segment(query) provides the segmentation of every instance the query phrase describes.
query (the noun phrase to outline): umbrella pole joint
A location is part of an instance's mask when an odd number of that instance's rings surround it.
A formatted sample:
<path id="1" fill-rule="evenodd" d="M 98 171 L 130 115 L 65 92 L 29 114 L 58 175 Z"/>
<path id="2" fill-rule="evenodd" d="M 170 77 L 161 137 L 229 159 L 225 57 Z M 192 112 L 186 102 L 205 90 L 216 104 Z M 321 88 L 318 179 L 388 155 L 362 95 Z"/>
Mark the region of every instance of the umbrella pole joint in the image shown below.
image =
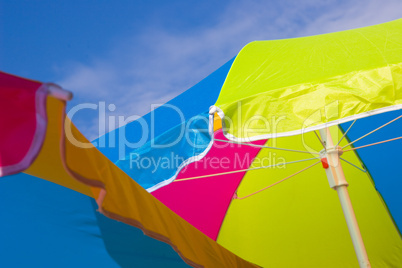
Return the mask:
<path id="1" fill-rule="evenodd" d="M 348 186 L 340 161 L 340 157 L 343 153 L 342 148 L 334 144 L 328 127 L 319 131 L 325 147 L 320 153 L 321 160 L 327 176 L 329 184 L 332 189 L 336 190 L 338 195 L 345 218 L 360 267 L 371 267 L 356 218 L 347 188 Z"/>

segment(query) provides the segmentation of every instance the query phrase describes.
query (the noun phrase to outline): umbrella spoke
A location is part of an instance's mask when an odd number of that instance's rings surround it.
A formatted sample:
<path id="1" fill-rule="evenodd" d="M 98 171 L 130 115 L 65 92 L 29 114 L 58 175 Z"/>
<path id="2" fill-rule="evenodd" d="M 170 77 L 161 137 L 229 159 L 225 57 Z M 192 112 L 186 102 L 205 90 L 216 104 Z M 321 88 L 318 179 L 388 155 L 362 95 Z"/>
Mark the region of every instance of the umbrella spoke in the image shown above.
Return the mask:
<path id="1" fill-rule="evenodd" d="M 339 141 L 338 142 L 336 146 L 335 146 L 336 148 L 347 134 L 352 127 L 355 123 L 357 120 L 358 119 L 355 119 L 352 124 L 351 124 L 347 130 L 343 135 Z"/>
<path id="2" fill-rule="evenodd" d="M 240 200 L 245 199 L 263 191 L 272 187 L 292 177 L 293 177 L 298 174 L 306 170 L 311 168 L 321 162 L 322 161 L 319 161 L 315 163 L 287 177 L 268 186 L 257 191 L 242 197 L 237 196 L 237 194 L 234 195 L 234 199 L 238 199 Z"/>
<path id="3" fill-rule="evenodd" d="M 319 158 L 320 157 L 316 157 L 314 158 L 304 159 L 300 160 L 283 163 L 273 165 L 265 166 L 258 167 L 231 171 L 219 173 L 205 175 L 193 177 L 178 179 L 174 180 L 174 182 L 177 182 L 191 180 L 204 178 L 230 174 L 242 172 L 268 168 L 275 167 L 277 166 L 290 164 L 297 163 L 314 160 Z"/>
<path id="4" fill-rule="evenodd" d="M 343 158 L 340 158 L 341 160 L 349 164 L 362 171 L 363 172 L 367 172 L 367 171 L 350 162 Z"/>
<path id="5" fill-rule="evenodd" d="M 320 137 L 316 132 L 315 130 L 314 132 L 315 134 L 318 139 L 322 145 L 325 151 L 326 151 L 326 147 L 324 143 L 321 139 Z"/>
<path id="6" fill-rule="evenodd" d="M 372 146 L 388 142 L 397 140 L 402 139 L 402 135 L 401 137 L 399 137 L 391 139 L 378 142 L 370 144 L 357 147 L 351 148 L 347 150 L 345 150 L 342 152 L 346 152 L 355 150 L 363 148 Z"/>
<path id="7" fill-rule="evenodd" d="M 342 147 L 343 148 L 345 148 L 358 141 L 379 130 L 395 121 L 401 118 L 402 118 L 402 115 L 401 115 L 396 118 L 381 126 L 368 133 L 357 139 Z"/>
<path id="8" fill-rule="evenodd" d="M 297 150 L 284 148 L 272 147 L 263 145 L 259 145 L 247 143 L 230 141 L 231 140 L 214 139 L 214 141 L 226 142 L 227 143 L 237 144 L 244 145 L 252 147 L 263 148 L 279 150 L 287 151 L 304 153 L 313 154 L 320 154 L 316 152 L 311 152 L 307 151 Z"/>

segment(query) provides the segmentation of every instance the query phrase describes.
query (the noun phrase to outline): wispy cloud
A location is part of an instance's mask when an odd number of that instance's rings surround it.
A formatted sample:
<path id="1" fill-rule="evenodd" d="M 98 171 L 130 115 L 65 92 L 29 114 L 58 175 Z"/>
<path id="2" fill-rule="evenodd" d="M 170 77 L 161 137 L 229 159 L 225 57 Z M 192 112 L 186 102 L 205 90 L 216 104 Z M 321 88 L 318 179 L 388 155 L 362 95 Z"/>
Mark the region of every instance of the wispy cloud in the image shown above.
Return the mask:
<path id="1" fill-rule="evenodd" d="M 283 1 L 279 3 L 263 1 L 247 1 L 234 1 L 223 10 L 215 24 L 191 30 L 175 31 L 162 27 L 154 28 L 150 25 L 132 36 L 119 37 L 107 55 L 99 55 L 89 63 L 71 63 L 61 68 L 67 74 L 58 81 L 62 86 L 76 92 L 77 100 L 73 104 L 84 101 L 114 103 L 117 107 L 114 114 L 125 115 L 143 115 L 151 110 L 151 103 L 163 103 L 189 88 L 237 54 L 243 46 L 252 41 L 294 37 L 318 34 L 377 24 L 399 18 L 402 14 L 402 1 L 396 0 L 321 1 L 315 0 L 299 2 L 295 1 Z M 95 138 L 99 134 L 96 114 L 89 116 L 82 115 L 73 120 L 88 138 Z"/>

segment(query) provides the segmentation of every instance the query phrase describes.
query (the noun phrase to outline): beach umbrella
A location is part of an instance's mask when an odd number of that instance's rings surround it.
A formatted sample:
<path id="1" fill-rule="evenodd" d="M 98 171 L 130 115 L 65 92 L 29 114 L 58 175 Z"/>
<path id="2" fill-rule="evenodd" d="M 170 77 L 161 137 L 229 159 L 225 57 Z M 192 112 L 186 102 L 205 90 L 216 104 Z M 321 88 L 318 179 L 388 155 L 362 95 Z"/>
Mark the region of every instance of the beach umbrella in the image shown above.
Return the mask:
<path id="1" fill-rule="evenodd" d="M 171 211 L 118 168 L 100 152 L 82 135 L 65 115 L 65 104 L 72 94 L 55 85 L 37 82 L 0 72 L 0 157 L 1 191 L 1 205 L 5 214 L 1 224 L 3 233 L 1 257 L 3 266 L 22 266 L 35 264 L 42 267 L 50 267 L 99 265 L 104 267 L 123 266 L 153 267 L 167 265 L 173 267 L 190 265 L 194 267 L 208 266 L 213 267 L 256 267 L 255 265 L 242 259 L 221 246 Z M 125 223 L 120 223 L 96 214 L 95 208 L 98 204 L 99 211 L 111 218 Z M 116 193 L 126 201 L 115 206 L 117 200 L 112 198 Z M 142 232 L 151 237 L 145 239 Z M 172 247 L 161 245 L 162 241 Z M 40 182 L 39 178 L 50 182 Z"/>
<path id="2" fill-rule="evenodd" d="M 292 39 L 254 42 L 246 46 L 235 59 L 222 87 L 218 92 L 190 90 L 187 95 L 172 101 L 178 107 L 192 105 L 192 112 L 185 112 L 181 123 L 165 129 L 138 148 L 125 147 L 124 155 L 108 154 L 109 148 L 101 150 L 124 171 L 175 212 L 211 238 L 246 260 L 264 267 L 355 267 L 359 265 L 363 267 L 398 267 L 402 262 L 401 222 L 400 173 L 398 166 L 398 152 L 401 147 L 400 134 L 401 100 L 402 21 L 398 20 L 380 25 L 324 35 Z M 144 123 L 135 122 L 130 126 L 113 132 L 113 137 L 127 136 L 135 140 L 143 134 Z M 163 115 L 163 110 L 170 110 L 168 105 L 152 115 L 165 123 L 171 121 L 172 115 Z M 211 107 L 202 98 L 218 98 Z"/>

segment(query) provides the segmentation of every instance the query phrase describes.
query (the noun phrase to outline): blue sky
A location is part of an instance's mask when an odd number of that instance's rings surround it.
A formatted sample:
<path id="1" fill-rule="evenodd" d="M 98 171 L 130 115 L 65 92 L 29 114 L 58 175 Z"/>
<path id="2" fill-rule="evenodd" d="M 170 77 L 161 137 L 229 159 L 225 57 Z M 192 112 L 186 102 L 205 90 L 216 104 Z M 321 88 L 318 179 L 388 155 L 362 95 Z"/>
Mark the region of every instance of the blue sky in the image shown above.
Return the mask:
<path id="1" fill-rule="evenodd" d="M 402 17 L 402 0 L 365 0 L 333 1 L 329 0 L 281 1 L 238 0 L 234 1 L 151 0 L 89 1 L 56 1 L 50 0 L 36 1 L 18 0 L 12 1 L 0 0 L 0 69 L 6 72 L 46 82 L 54 82 L 74 92 L 75 96 L 68 109 L 79 103 L 87 102 L 96 104 L 100 101 L 116 105 L 115 115 L 143 115 L 150 111 L 151 104 L 162 104 L 195 84 L 236 55 L 244 45 L 252 41 L 305 36 L 373 25 Z M 98 136 L 98 114 L 89 110 L 72 119 L 85 135 L 92 139 Z"/>

